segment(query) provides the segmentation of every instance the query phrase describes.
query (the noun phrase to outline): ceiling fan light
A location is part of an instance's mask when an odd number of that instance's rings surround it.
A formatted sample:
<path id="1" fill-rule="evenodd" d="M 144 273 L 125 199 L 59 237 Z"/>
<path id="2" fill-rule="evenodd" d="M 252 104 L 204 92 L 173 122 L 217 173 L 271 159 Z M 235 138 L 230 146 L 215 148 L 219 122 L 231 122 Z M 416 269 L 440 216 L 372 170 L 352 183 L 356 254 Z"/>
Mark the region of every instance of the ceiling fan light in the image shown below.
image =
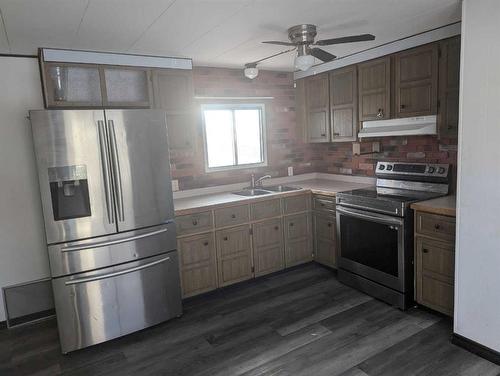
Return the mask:
<path id="1" fill-rule="evenodd" d="M 314 64 L 315 60 L 314 56 L 310 55 L 300 55 L 295 58 L 295 60 L 294 64 L 295 68 L 302 71 L 306 71 L 311 68 Z"/>
<path id="2" fill-rule="evenodd" d="M 247 67 L 244 69 L 244 73 L 245 77 L 250 78 L 248 79 L 253 79 L 257 77 L 259 72 L 258 68 L 254 67 Z"/>

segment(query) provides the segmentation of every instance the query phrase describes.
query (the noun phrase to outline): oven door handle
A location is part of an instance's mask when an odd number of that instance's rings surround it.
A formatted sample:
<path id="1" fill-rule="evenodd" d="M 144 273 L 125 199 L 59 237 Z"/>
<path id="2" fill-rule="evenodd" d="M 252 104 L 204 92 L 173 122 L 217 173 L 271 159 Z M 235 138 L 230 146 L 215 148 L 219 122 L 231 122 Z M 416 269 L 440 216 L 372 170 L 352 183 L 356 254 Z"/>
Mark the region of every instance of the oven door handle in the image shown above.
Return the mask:
<path id="1" fill-rule="evenodd" d="M 349 209 L 341 206 L 337 206 L 336 209 L 337 213 L 353 217 L 367 220 L 384 224 L 390 225 L 403 226 L 403 219 L 375 213 L 353 209 Z"/>

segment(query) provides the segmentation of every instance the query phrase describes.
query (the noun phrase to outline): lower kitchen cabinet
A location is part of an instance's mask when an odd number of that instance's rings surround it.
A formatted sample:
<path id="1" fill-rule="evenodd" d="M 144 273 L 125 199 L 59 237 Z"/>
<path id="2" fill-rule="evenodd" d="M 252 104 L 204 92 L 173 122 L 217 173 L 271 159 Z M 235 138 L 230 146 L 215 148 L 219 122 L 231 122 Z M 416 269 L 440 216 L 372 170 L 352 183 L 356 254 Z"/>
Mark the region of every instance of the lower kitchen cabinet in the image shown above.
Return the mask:
<path id="1" fill-rule="evenodd" d="M 312 248 L 311 225 L 311 214 L 307 212 L 291 215 L 284 217 L 285 250 L 285 266 L 288 267 L 311 261 L 313 260 Z"/>
<path id="2" fill-rule="evenodd" d="M 284 247 L 282 221 L 280 217 L 275 219 L 267 220 L 263 222 L 252 224 L 254 268 L 255 276 L 259 276 L 284 269 Z"/>
<path id="3" fill-rule="evenodd" d="M 219 277 L 219 285 L 224 286 L 249 279 L 253 277 L 251 240 L 250 239 L 250 229 L 248 225 L 244 225 L 216 231 L 217 253 Z"/>
<path id="4" fill-rule="evenodd" d="M 316 262 L 335 268 L 337 267 L 336 248 L 336 224 L 334 215 L 330 214 L 314 213 L 313 220 L 314 248 L 314 258 Z"/>
<path id="5" fill-rule="evenodd" d="M 179 261 L 181 276 L 181 284 L 183 297 L 188 297 L 212 290 L 217 288 L 217 276 L 216 253 L 213 232 L 203 234 L 190 236 L 178 240 Z"/>
<path id="6" fill-rule="evenodd" d="M 454 224 L 455 219 L 451 217 L 419 212 L 415 213 L 416 222 L 415 227 L 415 252 L 414 256 L 415 270 L 415 298 L 418 303 L 445 314 L 452 316 L 454 304 L 454 261 L 455 257 L 454 240 L 454 225 L 452 229 L 450 224 Z M 435 223 L 434 228 L 439 229 L 446 228 L 448 232 L 453 232 L 453 239 L 443 237 L 441 233 L 437 232 L 431 235 L 427 230 L 426 226 L 418 225 L 422 222 L 422 218 L 430 217 Z"/>

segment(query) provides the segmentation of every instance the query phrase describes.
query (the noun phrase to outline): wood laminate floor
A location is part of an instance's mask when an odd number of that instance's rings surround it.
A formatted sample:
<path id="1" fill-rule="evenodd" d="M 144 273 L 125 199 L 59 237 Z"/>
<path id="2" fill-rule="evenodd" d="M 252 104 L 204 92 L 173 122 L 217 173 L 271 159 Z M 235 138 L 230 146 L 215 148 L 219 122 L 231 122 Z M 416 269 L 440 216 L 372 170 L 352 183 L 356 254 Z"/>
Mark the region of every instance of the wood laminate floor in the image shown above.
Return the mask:
<path id="1" fill-rule="evenodd" d="M 56 324 L 53 320 L 13 330 L 0 330 L 0 375 L 118 375 L 123 376 L 170 375 L 271 375 L 275 376 L 298 375 L 316 376 L 325 375 L 359 376 L 398 375 L 500 375 L 499 367 L 450 343 L 451 320 L 418 308 L 403 312 L 339 283 L 331 271 L 316 264 L 309 264 L 292 270 L 233 287 L 185 302 L 183 317 L 110 342 L 75 352 L 65 356 L 60 354 Z"/>

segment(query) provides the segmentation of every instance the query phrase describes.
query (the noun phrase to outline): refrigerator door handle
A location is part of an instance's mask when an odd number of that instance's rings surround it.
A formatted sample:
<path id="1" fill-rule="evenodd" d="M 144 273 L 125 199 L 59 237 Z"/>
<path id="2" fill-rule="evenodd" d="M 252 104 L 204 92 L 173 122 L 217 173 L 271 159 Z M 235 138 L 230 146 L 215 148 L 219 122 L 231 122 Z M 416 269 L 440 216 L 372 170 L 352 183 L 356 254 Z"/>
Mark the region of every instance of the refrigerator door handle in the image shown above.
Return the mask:
<path id="1" fill-rule="evenodd" d="M 118 150 L 117 146 L 115 129 L 113 120 L 108 120 L 108 126 L 110 138 L 111 150 L 112 161 L 114 168 L 114 173 L 115 187 L 117 195 L 118 220 L 123 222 L 125 220 L 124 216 L 123 197 L 123 193 L 121 179 L 121 174 L 119 161 L 118 154 Z"/>
<path id="2" fill-rule="evenodd" d="M 166 232 L 167 228 L 162 229 L 150 232 L 129 237 L 126 238 L 107 241 L 96 243 L 85 244 L 83 245 L 72 246 L 61 248 L 61 252 L 65 252 L 78 251 L 88 249 L 103 247 L 109 246 L 136 240 L 156 235 Z"/>
<path id="3" fill-rule="evenodd" d="M 123 270 L 102 275 L 95 276 L 91 277 L 87 277 L 66 281 L 65 284 L 66 286 L 95 281 L 110 278 L 115 277 L 137 271 L 148 268 L 153 266 L 164 262 L 170 260 L 170 256 L 142 265 Z"/>
<path id="4" fill-rule="evenodd" d="M 101 162 L 103 173 L 103 177 L 105 193 L 106 209 L 107 211 L 108 221 L 110 224 L 114 223 L 114 214 L 111 182 L 110 175 L 110 168 L 108 156 L 107 144 L 106 140 L 107 140 L 105 125 L 103 120 L 97 120 L 98 132 L 98 138 L 100 150 L 101 158 Z"/>

